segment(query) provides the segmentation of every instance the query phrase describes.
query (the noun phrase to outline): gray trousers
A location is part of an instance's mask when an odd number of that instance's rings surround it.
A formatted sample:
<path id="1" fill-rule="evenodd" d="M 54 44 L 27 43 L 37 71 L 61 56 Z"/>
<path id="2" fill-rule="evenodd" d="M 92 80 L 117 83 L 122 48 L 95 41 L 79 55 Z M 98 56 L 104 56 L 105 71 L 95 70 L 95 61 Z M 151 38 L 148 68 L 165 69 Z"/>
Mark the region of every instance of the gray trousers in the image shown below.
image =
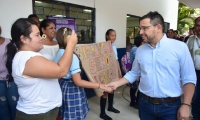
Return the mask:
<path id="1" fill-rule="evenodd" d="M 18 110 L 17 111 L 16 116 L 16 120 L 56 120 L 56 118 L 58 115 L 59 108 L 57 107 L 45 113 L 39 114 L 27 114 Z"/>

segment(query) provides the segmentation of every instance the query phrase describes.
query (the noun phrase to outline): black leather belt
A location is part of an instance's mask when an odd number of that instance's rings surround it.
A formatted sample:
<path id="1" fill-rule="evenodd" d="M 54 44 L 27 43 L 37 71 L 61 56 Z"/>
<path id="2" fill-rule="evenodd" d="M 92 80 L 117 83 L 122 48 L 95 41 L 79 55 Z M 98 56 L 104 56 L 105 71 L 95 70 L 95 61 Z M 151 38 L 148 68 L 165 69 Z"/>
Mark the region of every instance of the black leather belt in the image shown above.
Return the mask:
<path id="1" fill-rule="evenodd" d="M 151 103 L 153 104 L 157 104 L 168 103 L 175 102 L 181 97 L 174 97 L 160 98 L 154 98 L 146 95 L 142 93 L 140 93 L 143 97 Z"/>

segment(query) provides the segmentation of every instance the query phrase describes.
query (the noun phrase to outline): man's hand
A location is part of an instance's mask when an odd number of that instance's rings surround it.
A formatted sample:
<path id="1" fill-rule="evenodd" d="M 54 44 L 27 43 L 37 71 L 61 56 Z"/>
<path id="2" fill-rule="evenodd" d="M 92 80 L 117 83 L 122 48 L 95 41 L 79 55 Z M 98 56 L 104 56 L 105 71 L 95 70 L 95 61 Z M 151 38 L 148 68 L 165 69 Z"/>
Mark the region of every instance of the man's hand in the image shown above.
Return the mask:
<path id="1" fill-rule="evenodd" d="M 106 85 L 106 86 L 112 88 L 110 89 L 116 90 L 118 87 L 117 82 L 111 82 Z"/>
<path id="2" fill-rule="evenodd" d="M 104 84 L 100 84 L 100 89 L 101 89 L 105 92 L 112 93 L 113 91 L 113 89 L 112 88 L 107 86 Z"/>
<path id="3" fill-rule="evenodd" d="M 185 105 L 181 105 L 181 106 L 178 111 L 177 115 L 177 119 L 180 120 L 189 120 L 190 112 L 191 111 L 189 106 Z"/>

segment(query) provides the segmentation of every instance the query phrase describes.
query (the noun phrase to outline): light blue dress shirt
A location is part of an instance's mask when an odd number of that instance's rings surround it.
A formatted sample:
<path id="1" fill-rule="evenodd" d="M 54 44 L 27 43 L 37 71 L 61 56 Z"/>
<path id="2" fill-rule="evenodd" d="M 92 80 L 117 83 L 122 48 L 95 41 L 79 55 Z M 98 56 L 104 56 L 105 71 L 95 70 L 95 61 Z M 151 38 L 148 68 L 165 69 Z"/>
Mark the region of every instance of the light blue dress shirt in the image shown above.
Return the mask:
<path id="1" fill-rule="evenodd" d="M 67 79 L 72 78 L 72 75 L 76 73 L 81 72 L 80 66 L 80 62 L 78 58 L 75 54 L 73 54 L 72 63 L 68 73 L 63 77 L 61 77 Z M 57 63 L 61 58 L 63 55 L 65 51 L 64 49 L 59 49 L 56 56 L 55 55 L 54 62 L 56 62 Z"/>
<path id="2" fill-rule="evenodd" d="M 139 91 L 151 97 L 163 98 L 168 97 L 177 97 L 181 95 L 182 94 L 182 90 L 180 84 L 180 78 L 182 79 L 183 85 L 189 83 L 197 84 L 196 83 L 196 76 L 193 62 L 190 54 L 188 48 L 184 42 L 181 42 L 177 40 L 167 38 L 165 34 L 164 34 L 163 38 L 157 43 L 156 48 L 154 48 L 149 44 L 146 43 L 142 45 L 137 49 L 135 59 L 133 63 L 131 71 L 130 71 L 123 77 L 126 78 L 131 84 L 135 81 L 137 77 L 141 76 L 140 78 Z"/>

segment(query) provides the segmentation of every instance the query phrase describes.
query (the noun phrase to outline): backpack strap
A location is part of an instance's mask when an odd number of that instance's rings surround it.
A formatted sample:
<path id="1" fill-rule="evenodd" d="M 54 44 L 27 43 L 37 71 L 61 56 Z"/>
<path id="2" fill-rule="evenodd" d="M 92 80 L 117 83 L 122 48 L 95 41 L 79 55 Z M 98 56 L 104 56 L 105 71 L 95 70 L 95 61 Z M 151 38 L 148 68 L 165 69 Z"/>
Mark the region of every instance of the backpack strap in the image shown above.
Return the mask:
<path id="1" fill-rule="evenodd" d="M 193 50 L 194 46 L 194 42 L 196 38 L 195 39 L 195 35 L 193 36 L 192 36 L 188 39 L 188 43 L 187 44 L 191 55 L 194 62 L 194 54 Z"/>

